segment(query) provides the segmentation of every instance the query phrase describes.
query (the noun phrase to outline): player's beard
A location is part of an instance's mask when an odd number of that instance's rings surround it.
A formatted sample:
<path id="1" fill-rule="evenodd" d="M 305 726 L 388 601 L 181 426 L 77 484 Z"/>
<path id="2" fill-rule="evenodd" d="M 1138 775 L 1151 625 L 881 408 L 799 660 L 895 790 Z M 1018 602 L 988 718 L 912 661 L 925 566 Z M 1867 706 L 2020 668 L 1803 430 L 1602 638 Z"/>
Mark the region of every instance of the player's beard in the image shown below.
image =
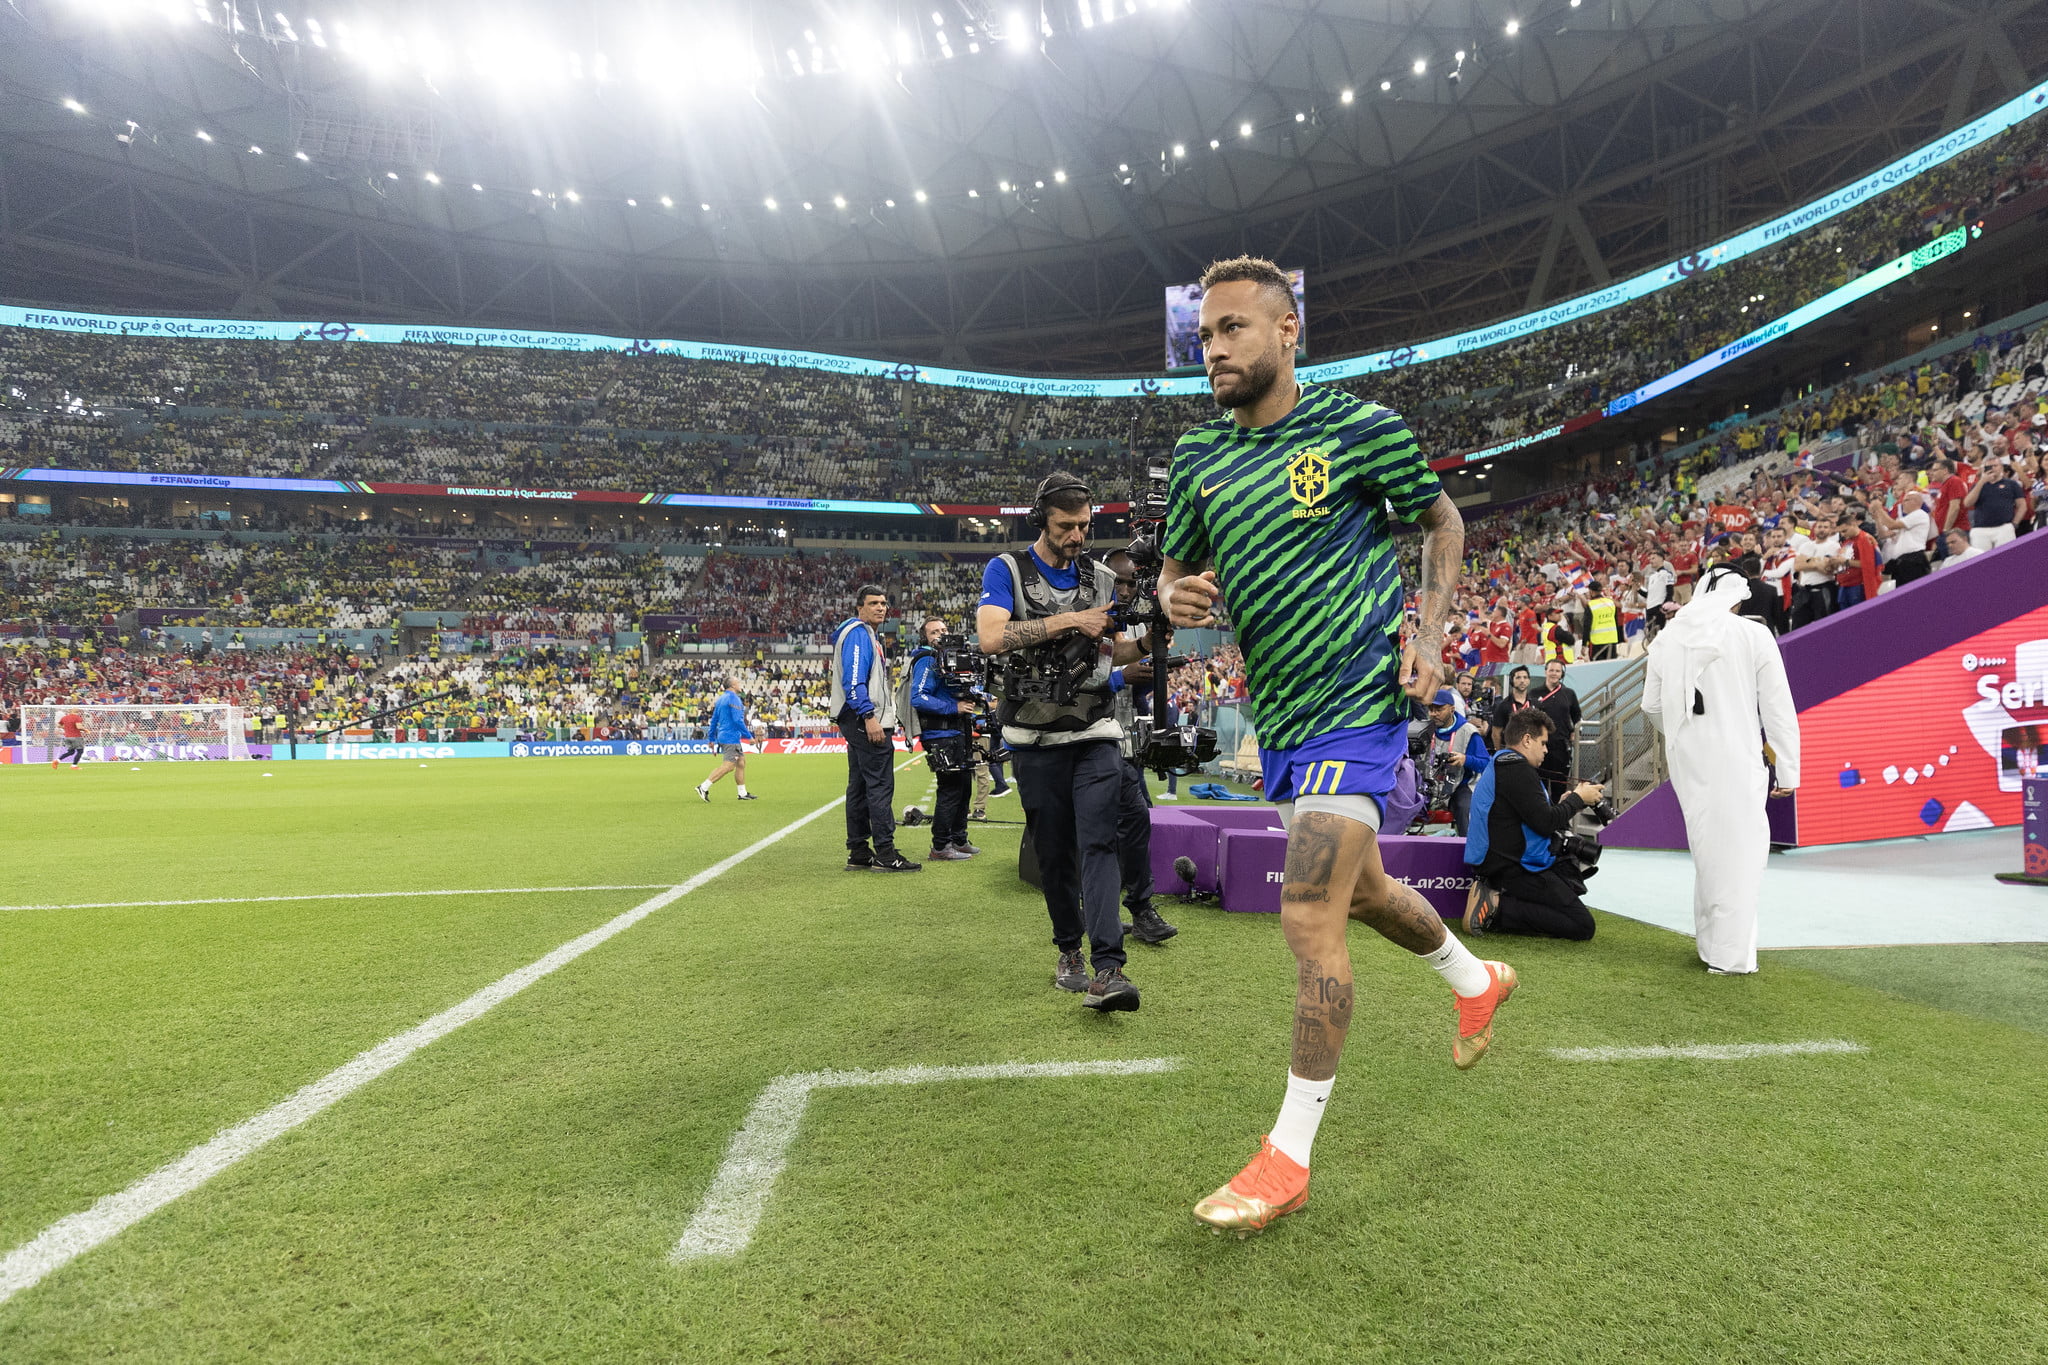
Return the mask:
<path id="1" fill-rule="evenodd" d="M 1234 376 L 1239 382 L 1228 398 L 1216 392 L 1212 377 L 1212 394 L 1220 406 L 1230 409 L 1253 407 L 1266 397 L 1278 379 L 1280 368 L 1280 355 L 1277 347 L 1248 364 Z"/>

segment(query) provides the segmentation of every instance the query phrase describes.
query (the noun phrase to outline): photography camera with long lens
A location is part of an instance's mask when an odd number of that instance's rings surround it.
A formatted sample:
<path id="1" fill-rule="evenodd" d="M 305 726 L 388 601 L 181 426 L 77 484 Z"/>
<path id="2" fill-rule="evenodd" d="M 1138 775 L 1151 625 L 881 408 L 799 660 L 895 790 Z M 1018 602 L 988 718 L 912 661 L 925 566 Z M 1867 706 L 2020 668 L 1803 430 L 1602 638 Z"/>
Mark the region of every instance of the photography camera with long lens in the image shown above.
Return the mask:
<path id="1" fill-rule="evenodd" d="M 1563 870 L 1577 878 L 1583 890 L 1583 883 L 1597 873 L 1602 848 L 1597 839 L 1570 830 L 1557 836 L 1555 843 L 1556 854 Z M 1583 815 L 1593 824 L 1604 827 L 1615 819 L 1618 813 L 1604 790 L 1607 784 L 1607 775 L 1591 781 L 1604 789 L 1600 801 L 1584 808 Z"/>
<path id="2" fill-rule="evenodd" d="M 1191 723 L 1174 725 L 1163 722 L 1169 711 L 1169 680 L 1172 670 L 1187 662 L 1186 657 L 1167 654 L 1169 623 L 1158 593 L 1163 557 L 1160 546 L 1168 510 L 1169 462 L 1165 458 L 1145 461 L 1141 479 L 1134 479 L 1131 519 L 1133 538 L 1125 551 L 1133 563 L 1133 585 L 1129 601 L 1120 601 L 1112 613 L 1116 626 L 1149 631 L 1152 700 L 1150 714 L 1134 717 L 1130 752 L 1142 766 L 1162 777 L 1191 775 L 1217 756 L 1216 730 Z"/>
<path id="3" fill-rule="evenodd" d="M 994 685 L 1002 666 L 997 659 L 982 652 L 976 643 L 962 634 L 947 633 L 933 645 L 938 681 L 955 699 L 982 703 L 978 711 L 963 707 L 959 715 L 962 732 L 956 741 L 941 741 L 925 746 L 934 773 L 970 771 L 979 763 L 999 764 L 1010 758 L 994 715 Z"/>

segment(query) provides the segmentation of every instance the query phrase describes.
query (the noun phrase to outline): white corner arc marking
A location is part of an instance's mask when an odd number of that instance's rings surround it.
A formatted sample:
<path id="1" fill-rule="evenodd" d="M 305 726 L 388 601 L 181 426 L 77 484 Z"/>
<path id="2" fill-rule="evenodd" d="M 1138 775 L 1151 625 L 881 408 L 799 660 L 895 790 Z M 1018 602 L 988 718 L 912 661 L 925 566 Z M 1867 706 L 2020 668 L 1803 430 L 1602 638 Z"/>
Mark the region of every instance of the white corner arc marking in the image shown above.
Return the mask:
<path id="1" fill-rule="evenodd" d="M 842 805 L 842 795 L 482 989 L 448 1009 L 366 1051 L 268 1109 L 227 1129 L 119 1192 L 100 1199 L 88 1209 L 62 1218 L 0 1259 L 0 1305 L 150 1215 L 402 1063 L 416 1051 L 436 1041 L 596 947 Z"/>
<path id="2" fill-rule="evenodd" d="M 1566 1061 L 1601 1062 L 1675 1059 L 1733 1061 L 1772 1057 L 1815 1054 L 1862 1054 L 1870 1050 L 1864 1045 L 1848 1040 L 1833 1039 L 1780 1043 L 1706 1044 L 1554 1048 L 1546 1050 L 1551 1057 Z"/>
<path id="3" fill-rule="evenodd" d="M 705 1196 L 668 1259 L 678 1265 L 705 1258 L 738 1256 L 750 1242 L 785 1164 L 812 1092 L 817 1089 L 919 1084 L 958 1080 L 1002 1080 L 1157 1074 L 1180 1069 L 1178 1058 L 1153 1058 L 1120 1061 L 1018 1063 L 954 1066 L 913 1066 L 881 1070 L 825 1071 L 790 1074 L 775 1078 L 763 1089 L 733 1138 Z"/>

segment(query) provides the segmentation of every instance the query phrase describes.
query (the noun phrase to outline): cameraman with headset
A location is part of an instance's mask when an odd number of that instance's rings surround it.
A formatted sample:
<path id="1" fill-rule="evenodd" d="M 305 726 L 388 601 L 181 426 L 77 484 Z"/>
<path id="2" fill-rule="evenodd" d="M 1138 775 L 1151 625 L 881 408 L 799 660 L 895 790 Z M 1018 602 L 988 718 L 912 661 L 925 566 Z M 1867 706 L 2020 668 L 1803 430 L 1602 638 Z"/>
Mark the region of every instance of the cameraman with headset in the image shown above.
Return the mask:
<path id="1" fill-rule="evenodd" d="M 911 656 L 908 690 L 909 706 L 937 789 L 932 825 L 932 845 L 928 861 L 966 860 L 981 851 L 967 839 L 966 824 L 975 757 L 970 736 L 972 697 L 963 700 L 941 675 L 938 646 L 947 631 L 944 619 L 930 616 L 920 626 L 920 645 Z"/>
<path id="2" fill-rule="evenodd" d="M 1049 475 L 1037 488 L 1027 522 L 1040 533 L 1029 548 L 991 558 L 985 570 L 975 626 L 984 653 L 1008 655 L 998 716 L 1021 788 L 1058 954 L 1054 985 L 1084 995 L 1084 1006 L 1103 1011 L 1136 1010 L 1141 998 L 1126 974 L 1119 902 L 1121 880 L 1117 834 L 1125 776 L 1110 682 L 1111 667 L 1136 661 L 1140 652 L 1136 642 L 1114 642 L 1111 608 L 1115 600 L 1115 573 L 1104 564 L 1084 556 L 1093 512 L 1091 489 L 1070 473 Z M 1084 931 L 1091 948 L 1093 976 L 1085 969 L 1081 947 Z M 1061 700 L 1047 696 L 1046 678 L 1057 675 Z"/>

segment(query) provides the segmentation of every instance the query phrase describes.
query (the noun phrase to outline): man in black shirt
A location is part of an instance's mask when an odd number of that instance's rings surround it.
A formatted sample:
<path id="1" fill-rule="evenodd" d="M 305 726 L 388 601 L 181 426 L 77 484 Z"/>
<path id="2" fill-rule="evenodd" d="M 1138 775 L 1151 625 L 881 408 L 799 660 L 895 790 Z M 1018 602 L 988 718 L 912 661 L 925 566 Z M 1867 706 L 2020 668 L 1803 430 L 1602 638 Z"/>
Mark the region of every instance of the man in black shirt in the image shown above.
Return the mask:
<path id="1" fill-rule="evenodd" d="M 1509 720 L 1515 713 L 1533 704 L 1529 696 L 1530 675 L 1527 666 L 1518 664 L 1509 670 L 1507 694 L 1493 707 L 1487 719 L 1492 742 L 1497 746 Z"/>
<path id="2" fill-rule="evenodd" d="M 1994 549 L 2015 538 L 2018 506 L 2025 493 L 2020 484 L 2010 477 L 2005 461 L 1995 456 L 1986 459 L 1983 470 L 1964 498 L 1964 506 L 1971 514 L 1970 546 L 1980 552 Z"/>
<path id="3" fill-rule="evenodd" d="M 1572 761 L 1572 748 L 1576 729 L 1581 719 L 1581 710 L 1575 691 L 1564 685 L 1565 665 L 1554 658 L 1546 664 L 1544 688 L 1534 696 L 1534 705 L 1546 714 L 1552 723 L 1548 747 L 1539 765 L 1541 777 L 1553 800 L 1562 797 Z"/>
<path id="4" fill-rule="evenodd" d="M 1539 935 L 1584 941 L 1594 936 L 1595 922 L 1580 898 L 1585 886 L 1575 869 L 1559 867 L 1556 842 L 1579 811 L 1601 799 L 1602 787 L 1582 782 L 1552 805 L 1533 765 L 1544 755 L 1553 731 L 1548 713 L 1536 706 L 1515 713 L 1503 733 L 1503 746 L 1497 750 L 1474 790 L 1464 857 L 1476 874 L 1463 923 L 1470 934 L 1507 933 Z"/>

